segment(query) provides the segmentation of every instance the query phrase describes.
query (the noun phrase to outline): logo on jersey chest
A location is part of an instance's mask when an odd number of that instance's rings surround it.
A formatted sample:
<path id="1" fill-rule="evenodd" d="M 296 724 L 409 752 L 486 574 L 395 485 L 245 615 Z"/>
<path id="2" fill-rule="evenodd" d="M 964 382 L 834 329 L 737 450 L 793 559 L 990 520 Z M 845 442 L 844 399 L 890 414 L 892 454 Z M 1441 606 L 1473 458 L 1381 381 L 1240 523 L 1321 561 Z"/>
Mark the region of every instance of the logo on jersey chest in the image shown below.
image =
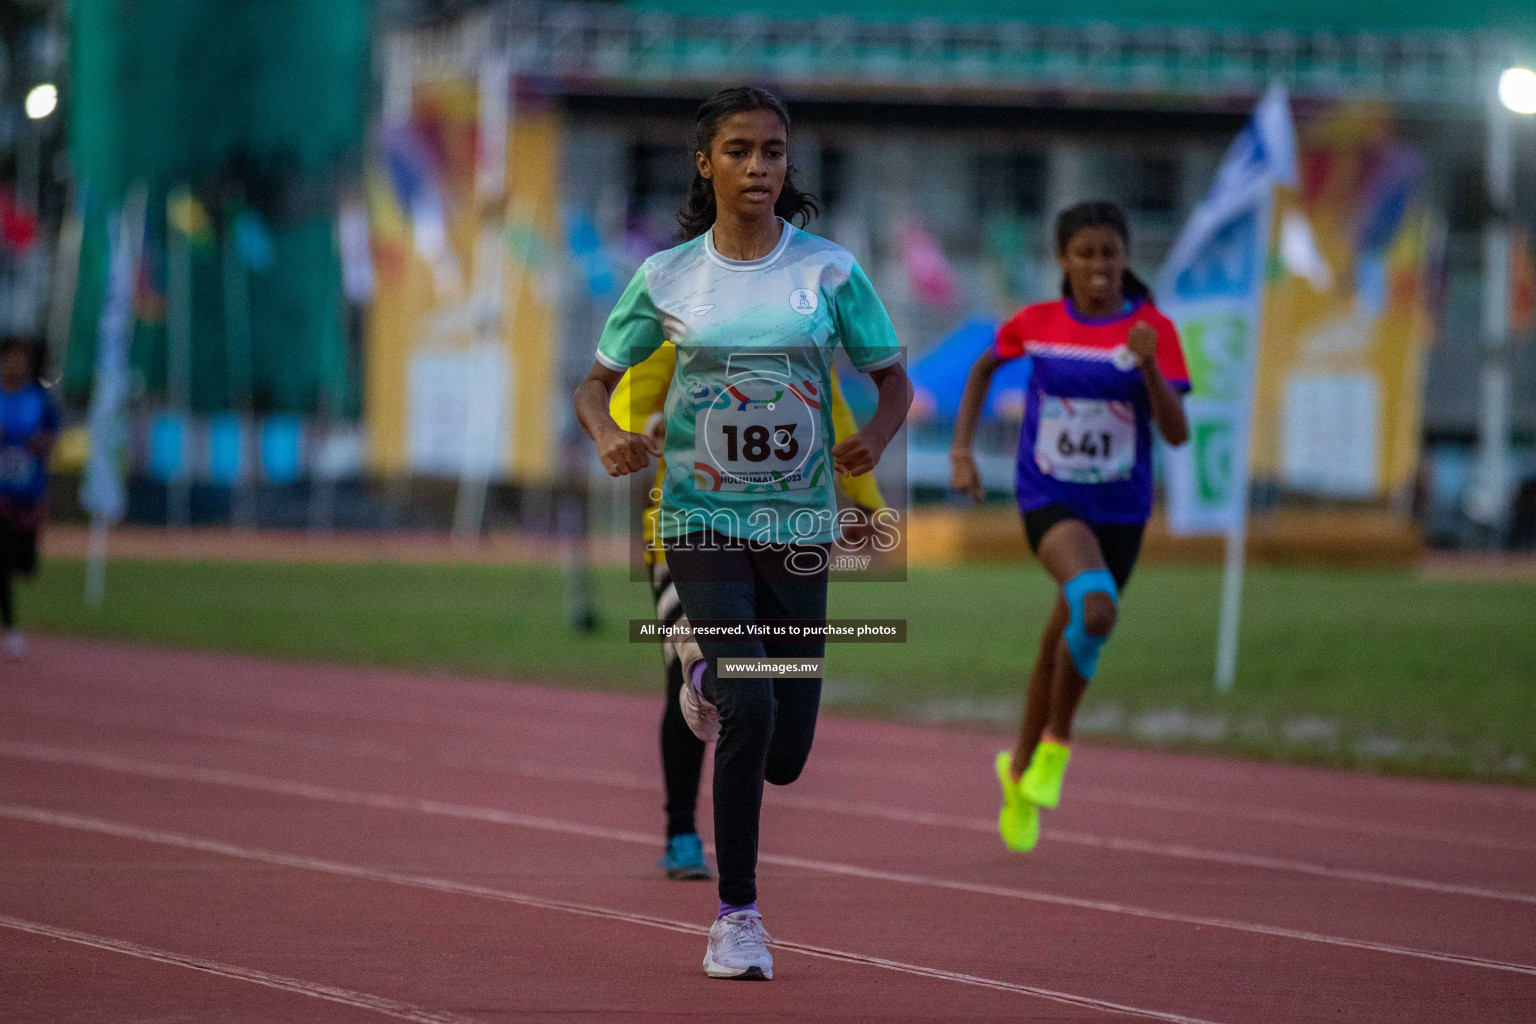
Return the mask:
<path id="1" fill-rule="evenodd" d="M 790 293 L 789 301 L 791 308 L 797 313 L 808 316 L 815 313 L 819 307 L 819 295 L 815 291 L 808 289 L 797 289 Z"/>
<path id="2" fill-rule="evenodd" d="M 1121 345 L 1112 352 L 1111 361 L 1116 368 L 1125 372 L 1135 369 L 1138 365 L 1138 358 L 1127 346 Z"/>

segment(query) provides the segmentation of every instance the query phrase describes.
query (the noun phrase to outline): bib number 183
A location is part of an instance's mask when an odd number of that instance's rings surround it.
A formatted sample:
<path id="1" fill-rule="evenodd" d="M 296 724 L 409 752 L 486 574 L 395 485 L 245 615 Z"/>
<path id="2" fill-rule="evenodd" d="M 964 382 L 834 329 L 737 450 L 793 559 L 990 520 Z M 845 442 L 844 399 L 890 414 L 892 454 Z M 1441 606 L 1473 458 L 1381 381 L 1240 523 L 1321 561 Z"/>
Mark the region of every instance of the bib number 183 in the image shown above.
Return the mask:
<path id="1" fill-rule="evenodd" d="M 742 460 L 752 463 L 763 463 L 773 456 L 782 461 L 788 462 L 794 460 L 800 452 L 800 443 L 795 437 L 796 423 L 773 425 L 755 424 L 748 425 L 743 429 L 739 424 L 723 423 L 721 427 L 726 447 L 726 460 L 733 463 Z"/>
<path id="2" fill-rule="evenodd" d="M 798 490 L 815 484 L 822 446 L 819 437 L 817 412 L 780 388 L 766 396 L 708 405 L 697 410 L 695 424 L 695 480 L 700 489 L 730 491 L 758 490 L 769 491 Z"/>

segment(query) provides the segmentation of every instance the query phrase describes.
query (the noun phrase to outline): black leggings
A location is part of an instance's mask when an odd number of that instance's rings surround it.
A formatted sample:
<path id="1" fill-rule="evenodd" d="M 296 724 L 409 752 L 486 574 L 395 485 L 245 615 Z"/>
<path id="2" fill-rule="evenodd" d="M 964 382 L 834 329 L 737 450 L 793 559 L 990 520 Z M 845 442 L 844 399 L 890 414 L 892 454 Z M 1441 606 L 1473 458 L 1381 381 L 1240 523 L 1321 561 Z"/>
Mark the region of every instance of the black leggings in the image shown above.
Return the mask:
<path id="1" fill-rule="evenodd" d="M 12 582 L 16 576 L 29 577 L 36 571 L 38 542 L 36 531 L 18 529 L 5 519 L 0 517 L 0 626 L 8 630 L 15 625 Z"/>
<path id="2" fill-rule="evenodd" d="M 681 712 L 678 697 L 683 681 L 682 666 L 669 645 L 664 650 L 666 700 L 660 726 L 660 747 L 665 789 L 666 835 L 668 839 L 677 835 L 697 832 L 695 813 L 706 745 L 693 734 Z M 652 567 L 652 587 L 658 621 L 673 624 L 685 619 L 667 564 L 660 561 Z"/>
<path id="3" fill-rule="evenodd" d="M 698 642 L 708 665 L 703 682 L 704 695 L 720 709 L 721 730 L 715 753 L 713 800 L 720 900 L 729 905 L 746 905 L 757 899 L 755 874 L 763 784 L 787 785 L 800 776 L 812 746 L 821 690 L 821 679 L 715 678 L 715 664 L 718 657 L 822 658 L 825 644 L 821 637 L 798 641 L 704 638 Z M 737 543 L 706 532 L 666 546 L 668 563 L 685 612 L 691 621 L 718 620 L 826 619 L 826 545 L 724 546 Z M 821 547 L 820 571 L 805 576 L 788 568 L 791 555 Z"/>

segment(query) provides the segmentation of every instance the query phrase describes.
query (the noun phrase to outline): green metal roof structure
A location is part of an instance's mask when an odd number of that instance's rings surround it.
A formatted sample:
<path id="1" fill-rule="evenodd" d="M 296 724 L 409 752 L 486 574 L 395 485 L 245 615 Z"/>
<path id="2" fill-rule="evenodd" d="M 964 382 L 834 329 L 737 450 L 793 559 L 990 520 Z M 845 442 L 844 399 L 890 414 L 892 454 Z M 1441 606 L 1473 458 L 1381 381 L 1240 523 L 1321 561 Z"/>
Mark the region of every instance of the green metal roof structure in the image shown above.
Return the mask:
<path id="1" fill-rule="evenodd" d="M 418 73 L 447 72 L 500 48 L 520 71 L 572 92 L 696 93 L 700 85 L 727 79 L 769 81 L 801 97 L 861 100 L 912 98 L 938 102 L 1014 102 L 1049 96 L 1083 105 L 1240 108 L 1278 77 L 1301 99 L 1379 99 L 1422 108 L 1428 116 L 1482 116 L 1497 70 L 1528 56 L 1536 40 L 1536 5 L 1484 0 L 1449 5 L 1431 0 L 1370 0 L 1326 6 L 1301 0 L 1255 0 L 1239 7 L 1206 0 L 1089 0 L 1065 6 L 1038 0 L 847 0 L 832 7 L 803 0 L 733 3 L 722 0 L 637 0 L 631 3 L 562 3 L 513 1 L 445 26 L 413 33 L 412 60 Z"/>
<path id="2" fill-rule="evenodd" d="M 1027 21 L 1043 24 L 1110 23 L 1125 25 L 1180 25 L 1206 28 L 1281 29 L 1301 33 L 1319 31 L 1349 32 L 1458 31 L 1529 31 L 1536 26 L 1536 7 L 1507 0 L 1467 0 L 1458 4 L 1439 0 L 1343 0 L 1328 5 L 1313 0 L 1250 0 L 1240 5 L 1214 0 L 1077 0 L 1069 4 L 1046 0 L 844 0 L 836 5 L 836 13 L 869 21 L 896 21 L 940 17 L 950 20 Z M 727 0 L 631 0 L 630 7 L 680 14 L 731 16 L 750 12 L 787 18 L 815 19 L 826 15 L 829 5 L 808 0 L 778 0 L 772 3 L 734 2 Z"/>

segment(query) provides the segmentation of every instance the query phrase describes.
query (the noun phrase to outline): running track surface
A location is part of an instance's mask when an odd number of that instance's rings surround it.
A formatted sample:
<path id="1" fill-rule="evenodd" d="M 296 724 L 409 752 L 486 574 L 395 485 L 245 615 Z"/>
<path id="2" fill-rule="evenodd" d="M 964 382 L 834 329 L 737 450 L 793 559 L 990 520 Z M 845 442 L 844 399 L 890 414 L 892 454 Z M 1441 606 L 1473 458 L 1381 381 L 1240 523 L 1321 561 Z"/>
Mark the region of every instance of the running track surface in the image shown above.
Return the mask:
<path id="1" fill-rule="evenodd" d="M 274 1022 L 648 1020 L 971 1020 L 1285 1022 L 1531 1021 L 1536 1014 L 1536 793 L 1080 746 L 1065 794 L 1035 854 L 1008 855 L 993 832 L 995 735 L 827 717 L 803 779 L 767 795 L 760 874 L 761 906 L 776 943 L 776 979 L 768 985 L 708 981 L 698 967 L 716 899 L 711 884 L 666 882 L 654 869 L 661 823 L 655 699 L 38 638 L 27 663 L 0 667 L 0 1020 L 44 1024 L 77 1020 Z"/>

